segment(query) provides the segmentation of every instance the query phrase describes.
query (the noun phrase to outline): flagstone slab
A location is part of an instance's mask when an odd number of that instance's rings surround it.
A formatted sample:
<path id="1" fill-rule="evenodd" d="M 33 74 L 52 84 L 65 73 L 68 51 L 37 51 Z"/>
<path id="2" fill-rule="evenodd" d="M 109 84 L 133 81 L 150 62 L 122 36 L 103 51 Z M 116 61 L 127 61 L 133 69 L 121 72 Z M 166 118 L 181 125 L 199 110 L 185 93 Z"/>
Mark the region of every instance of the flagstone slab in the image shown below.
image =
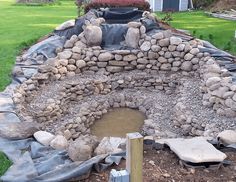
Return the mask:
<path id="1" fill-rule="evenodd" d="M 197 138 L 185 139 L 181 138 L 171 139 L 166 139 L 165 138 L 164 143 L 169 146 L 172 151 L 181 159 L 185 161 L 195 163 L 214 162 L 222 162 L 227 156 L 222 152 L 218 150 L 204 138 L 202 137 L 195 137 Z"/>

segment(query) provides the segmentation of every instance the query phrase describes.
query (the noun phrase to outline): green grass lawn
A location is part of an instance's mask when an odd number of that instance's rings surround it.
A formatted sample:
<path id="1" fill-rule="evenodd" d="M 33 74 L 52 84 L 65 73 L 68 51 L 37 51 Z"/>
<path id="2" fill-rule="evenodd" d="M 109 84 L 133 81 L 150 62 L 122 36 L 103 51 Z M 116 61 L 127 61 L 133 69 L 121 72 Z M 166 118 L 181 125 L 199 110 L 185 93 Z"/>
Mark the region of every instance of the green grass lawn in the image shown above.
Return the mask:
<path id="1" fill-rule="evenodd" d="M 192 33 L 191 34 L 201 39 L 207 40 L 209 41 L 217 47 L 221 49 L 225 50 L 235 55 L 236 55 L 236 39 L 234 39 L 234 36 L 236 28 L 236 21 L 230 21 L 211 17 L 205 14 L 204 12 L 200 11 L 196 11 L 194 12 L 187 12 L 173 13 L 172 17 L 173 21 L 170 21 L 170 25 L 178 29 L 183 29 L 188 30 Z M 157 16 L 161 18 L 165 16 L 165 14 L 163 13 L 157 13 Z"/>
<path id="2" fill-rule="evenodd" d="M 11 161 L 9 161 L 5 155 L 1 152 L 0 153 L 0 176 L 4 174 L 5 172 L 11 165 L 12 164 Z"/>
<path id="3" fill-rule="evenodd" d="M 67 20 L 75 18 L 77 15 L 77 10 L 74 1 L 67 0 L 60 0 L 61 4 L 42 6 L 20 6 L 14 5 L 15 0 L 0 0 L 0 60 L 0 92 L 10 83 L 11 79 L 10 75 L 11 73 L 12 67 L 14 64 L 16 55 L 24 48 L 34 43 L 39 38 L 47 34 L 53 30 L 58 24 L 62 23 Z M 0 176 L 7 170 L 11 163 L 4 154 L 0 152 Z"/>
<path id="4" fill-rule="evenodd" d="M 74 1 L 66 0 L 60 0 L 61 4 L 42 6 L 30 6 L 14 5 L 15 0 L 0 0 L 0 58 L 0 91 L 4 89 L 11 81 L 10 75 L 16 56 L 22 48 L 35 42 L 39 38 L 47 34 L 53 30 L 58 24 L 62 23 L 67 20 L 75 18 L 77 14 L 77 10 Z"/>

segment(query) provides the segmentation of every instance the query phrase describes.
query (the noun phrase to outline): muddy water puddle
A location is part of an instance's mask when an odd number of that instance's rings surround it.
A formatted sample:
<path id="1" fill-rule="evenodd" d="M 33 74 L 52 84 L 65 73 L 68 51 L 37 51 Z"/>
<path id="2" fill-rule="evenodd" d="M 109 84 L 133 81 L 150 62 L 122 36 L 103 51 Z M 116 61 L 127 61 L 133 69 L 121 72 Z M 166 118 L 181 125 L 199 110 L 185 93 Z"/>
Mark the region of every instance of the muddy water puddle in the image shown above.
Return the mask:
<path id="1" fill-rule="evenodd" d="M 97 120 L 91 128 L 91 133 L 101 139 L 101 138 L 109 136 L 116 137 L 125 137 L 127 132 L 128 133 L 134 132 L 138 132 L 140 131 L 145 119 L 146 119 L 145 115 L 141 112 L 137 110 L 126 108 L 116 108 L 103 115 L 101 119 Z"/>

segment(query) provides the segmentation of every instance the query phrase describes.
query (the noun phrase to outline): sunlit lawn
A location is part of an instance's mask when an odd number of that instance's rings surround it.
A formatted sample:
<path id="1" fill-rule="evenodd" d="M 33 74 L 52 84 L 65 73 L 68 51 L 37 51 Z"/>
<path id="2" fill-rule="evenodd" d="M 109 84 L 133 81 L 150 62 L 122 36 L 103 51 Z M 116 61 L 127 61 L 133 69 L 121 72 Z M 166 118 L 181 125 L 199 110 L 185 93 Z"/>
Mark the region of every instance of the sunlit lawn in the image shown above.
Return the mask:
<path id="1" fill-rule="evenodd" d="M 0 65 L 0 91 L 2 90 L 10 83 L 11 79 L 10 75 L 12 67 L 15 61 L 15 58 L 21 49 L 35 42 L 39 38 L 47 34 L 53 30 L 58 24 L 62 23 L 67 20 L 75 18 L 77 13 L 74 1 L 63 0 L 60 4 L 44 6 L 15 6 L 13 0 L 0 0 Z M 0 152 L 0 177 L 8 169 L 11 163 L 4 154 Z"/>
<path id="2" fill-rule="evenodd" d="M 4 89 L 6 85 L 10 84 L 10 73 L 16 57 L 17 53 L 24 47 L 31 44 L 41 37 L 47 34 L 53 30 L 58 24 L 62 23 L 67 20 L 75 18 L 77 14 L 76 5 L 75 7 L 74 1 L 62 0 L 60 4 L 44 6 L 19 6 L 13 5 L 15 1 L 13 0 L 0 0 L 0 64 L 0 91 Z"/>
<path id="3" fill-rule="evenodd" d="M 183 29 L 188 30 L 194 35 L 199 38 L 210 41 L 212 43 L 217 47 L 224 50 L 228 51 L 236 55 L 236 40 L 234 36 L 236 29 L 236 21 L 230 21 L 211 17 L 205 14 L 201 11 L 197 11 L 193 12 L 188 12 L 174 13 L 172 17 L 173 19 L 170 23 L 172 26 L 178 29 Z M 166 15 L 163 13 L 157 13 L 158 17 L 162 17 Z"/>

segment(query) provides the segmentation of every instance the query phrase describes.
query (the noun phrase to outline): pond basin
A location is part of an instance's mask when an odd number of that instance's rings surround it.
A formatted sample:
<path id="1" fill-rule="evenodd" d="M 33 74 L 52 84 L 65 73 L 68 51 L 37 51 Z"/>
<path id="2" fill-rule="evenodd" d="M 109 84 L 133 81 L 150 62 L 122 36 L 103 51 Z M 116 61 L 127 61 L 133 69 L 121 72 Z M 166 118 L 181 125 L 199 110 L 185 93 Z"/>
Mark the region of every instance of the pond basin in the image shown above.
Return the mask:
<path id="1" fill-rule="evenodd" d="M 126 137 L 126 134 L 129 133 L 136 132 L 140 132 L 140 131 L 145 119 L 146 119 L 145 115 L 141 112 L 137 110 L 126 108 L 116 108 L 103 115 L 101 119 L 95 121 L 95 122 L 90 129 L 91 129 L 91 134 L 97 136 L 100 140 L 104 137 Z"/>

